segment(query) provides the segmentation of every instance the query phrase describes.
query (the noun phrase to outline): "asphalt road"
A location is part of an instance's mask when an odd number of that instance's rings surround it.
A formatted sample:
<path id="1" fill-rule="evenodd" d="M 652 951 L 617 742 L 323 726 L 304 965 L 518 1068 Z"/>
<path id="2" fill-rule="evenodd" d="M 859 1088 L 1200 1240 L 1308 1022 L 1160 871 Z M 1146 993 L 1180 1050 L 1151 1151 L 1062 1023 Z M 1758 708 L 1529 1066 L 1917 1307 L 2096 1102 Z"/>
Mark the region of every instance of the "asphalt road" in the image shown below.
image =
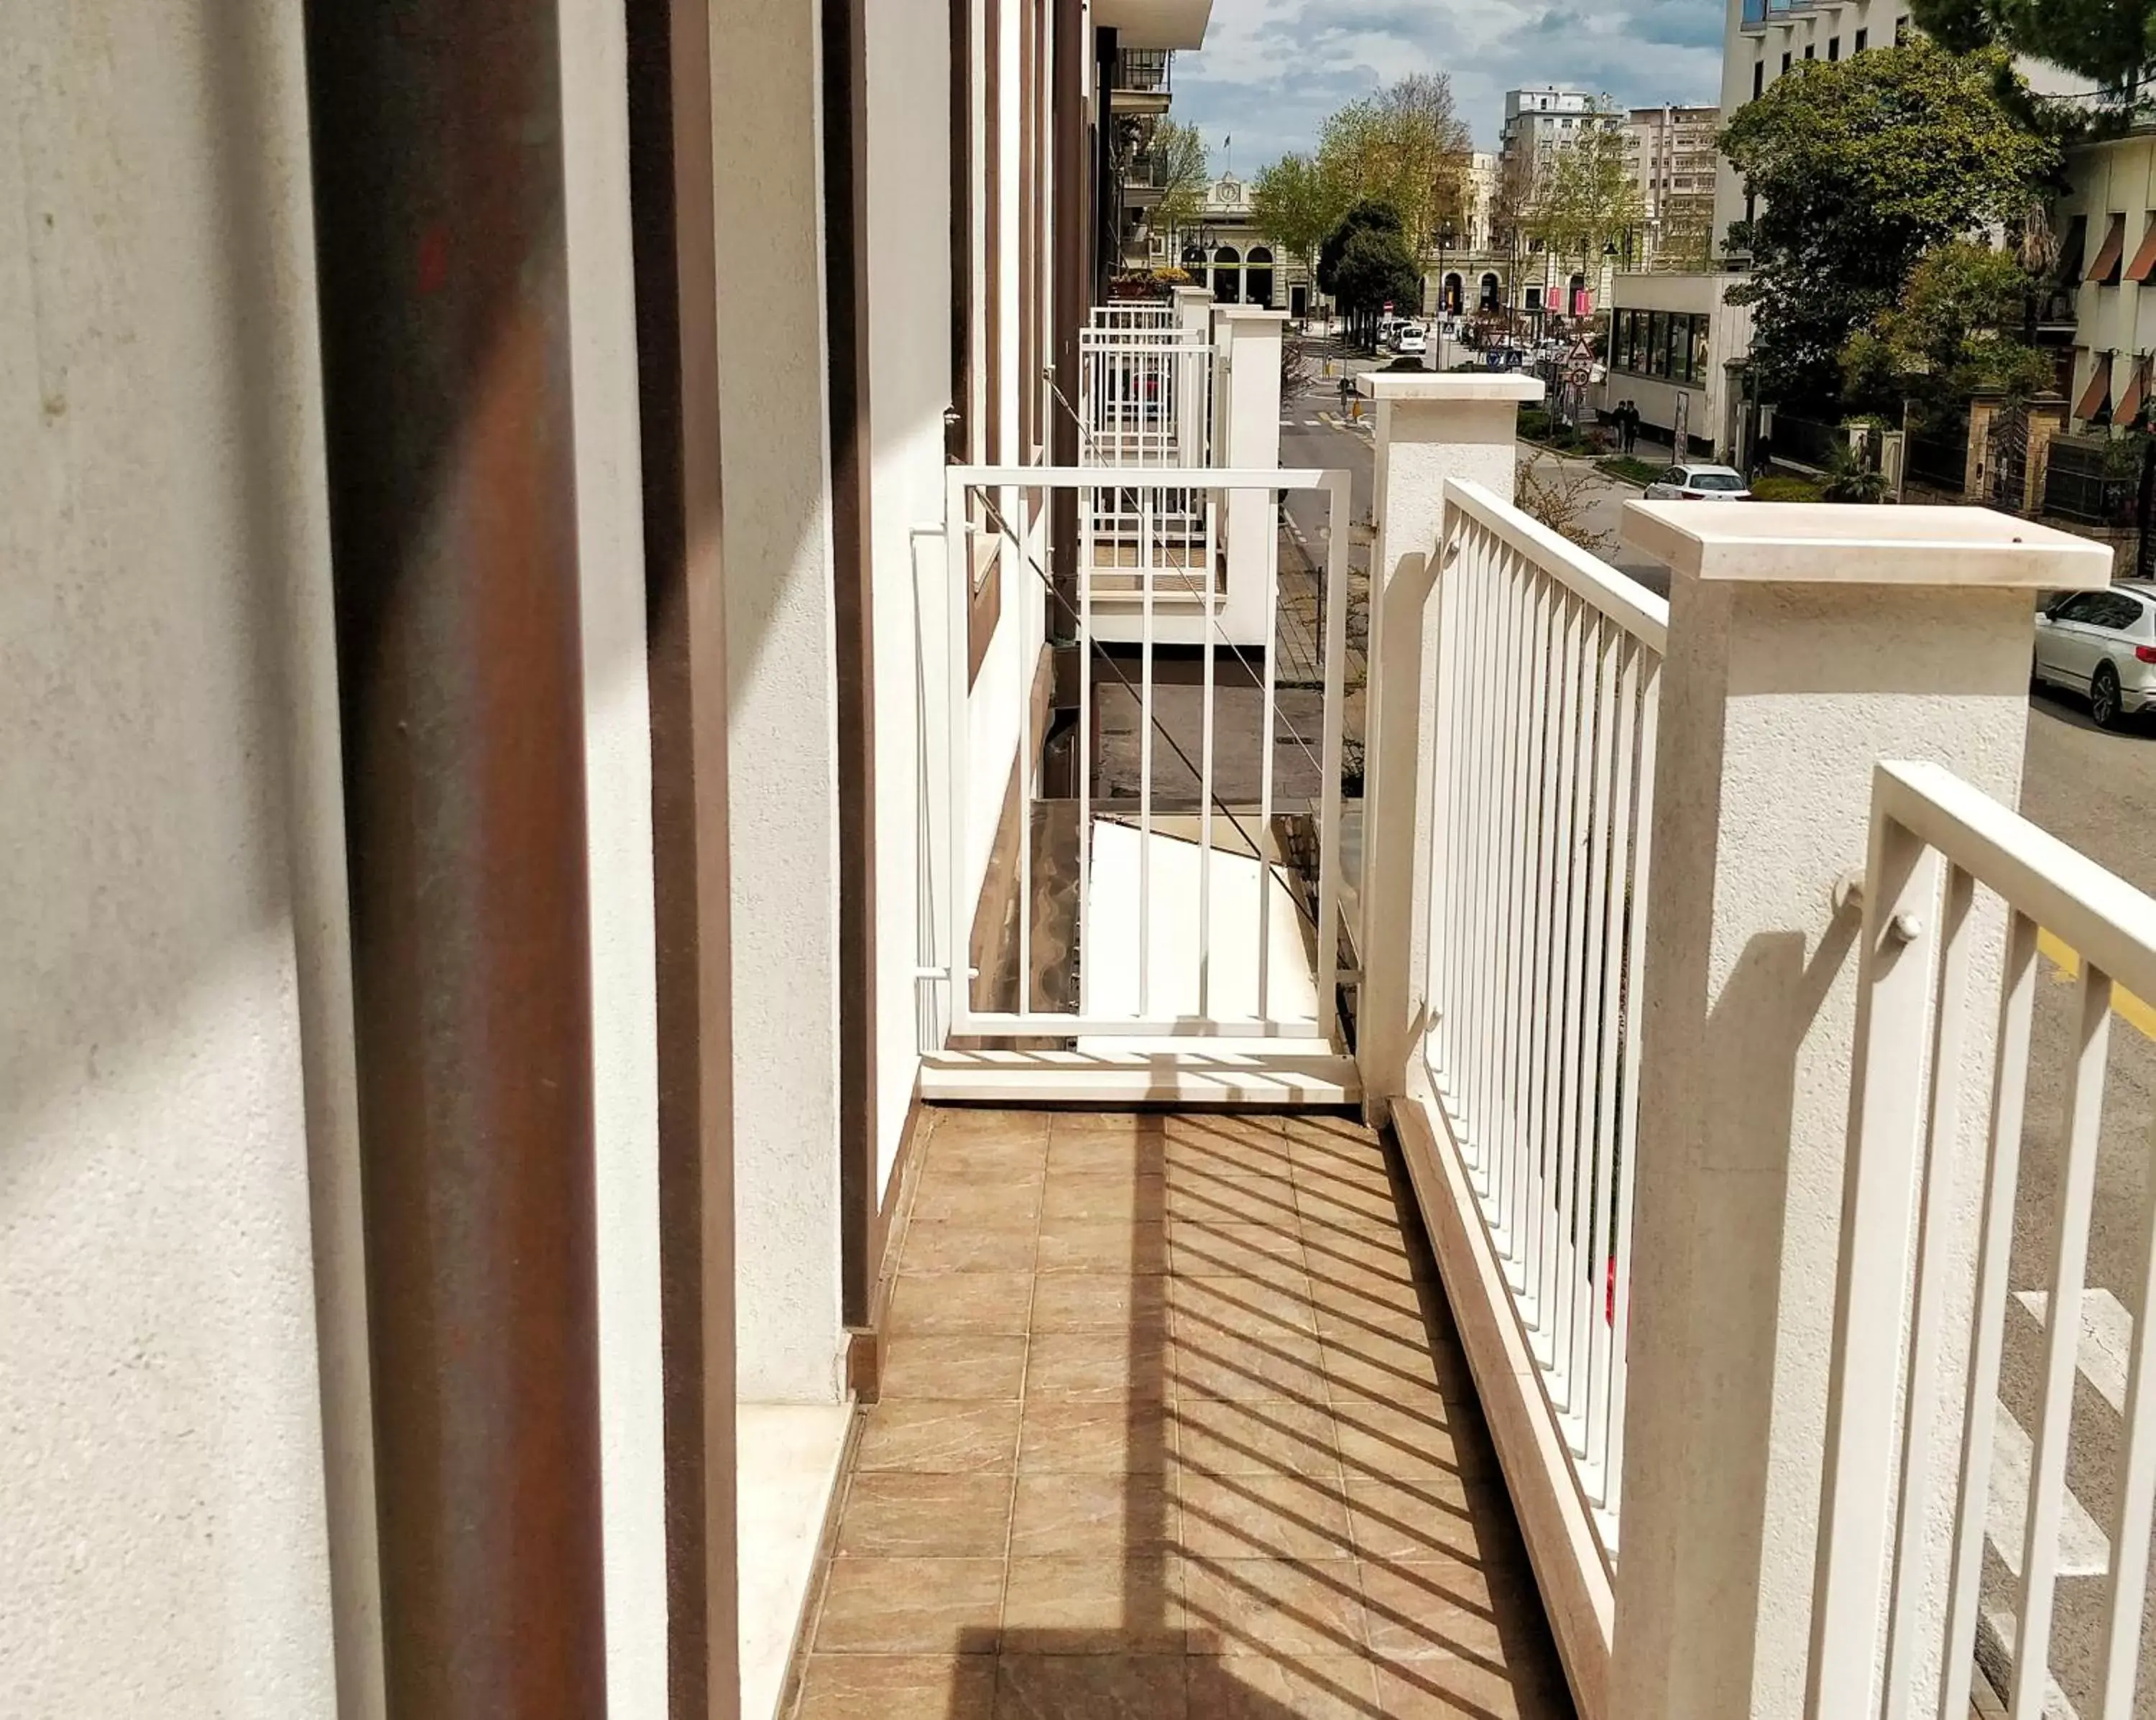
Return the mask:
<path id="1" fill-rule="evenodd" d="M 2051 1658 L 2057 1684 L 2046 1712 L 2092 1715 L 2123 1444 L 2124 1360 L 2137 1308 L 2156 1172 L 2156 999 L 2123 1006 L 2112 1020 L 2067 1475 L 2069 1492 Z M 2035 1023 L 2002 1365 L 1984 1584 L 1989 1642 L 1979 1656 L 1999 1673 L 1998 1643 L 2008 1637 L 2026 1492 L 2026 1444 L 2037 1427 L 2046 1298 L 2078 1007 L 2072 956 L 2054 944 L 2044 961 Z M 2030 701 L 2021 812 L 2142 889 L 2156 893 L 2156 725 L 2117 735 L 2097 730 L 2080 702 L 2046 694 Z M 1283 405 L 1282 464 L 1347 467 L 1354 475 L 1357 517 L 1368 518 L 1373 456 L 1367 433 L 1325 421 L 1340 409 L 1336 382 L 1320 381 Z M 1586 528 L 1616 538 L 1623 501 L 1638 491 L 1569 461 L 1584 475 Z M 2133 1713 L 2156 1720 L 2156 1596 L 2144 1615 L 2143 1667 Z M 1316 555 L 1322 555 L 1323 509 L 1317 497 L 1292 499 L 1289 511 Z M 1624 571 L 1666 593 L 1662 571 L 1618 549 L 1611 559 Z M 1556 457 L 1523 448 L 1522 456 L 1554 468 Z"/>

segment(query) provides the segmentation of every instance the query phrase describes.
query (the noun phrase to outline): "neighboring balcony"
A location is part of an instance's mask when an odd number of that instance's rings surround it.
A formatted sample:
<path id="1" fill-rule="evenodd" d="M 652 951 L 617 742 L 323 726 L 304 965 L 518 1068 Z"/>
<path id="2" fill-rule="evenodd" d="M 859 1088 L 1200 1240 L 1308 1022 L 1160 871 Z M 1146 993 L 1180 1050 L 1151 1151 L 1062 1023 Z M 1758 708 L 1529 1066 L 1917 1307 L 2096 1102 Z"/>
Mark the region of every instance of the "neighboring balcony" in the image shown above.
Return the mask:
<path id="1" fill-rule="evenodd" d="M 1160 115 L 1168 113 L 1172 98 L 1172 53 L 1163 49 L 1124 49 L 1118 52 L 1114 79 L 1109 93 L 1111 112 L 1116 115 Z"/>
<path id="2" fill-rule="evenodd" d="M 950 760 L 922 796 L 944 892 L 923 921 L 923 1094 L 990 1108 L 939 1116 L 923 1156 L 896 1281 L 890 1394 L 870 1415 L 805 1669 L 806 1697 L 865 1702 L 870 1656 L 930 1654 L 952 1712 L 1303 1713 L 1963 1715 L 1994 1688 L 2020 1714 L 2125 1712 L 2103 1690 L 2150 1671 L 2141 1628 L 2156 1472 L 2141 1328 L 2088 1338 L 2082 1309 L 2100 1157 L 2136 1153 L 2130 1095 L 2107 1111 L 2102 1075 L 2113 1000 L 2156 994 L 2156 904 L 2016 816 L 2032 595 L 2107 581 L 2105 549 L 1984 509 L 1632 504 L 1625 535 L 1670 574 L 1666 600 L 1514 507 L 1512 421 L 1532 378 L 1390 375 L 1360 383 L 1378 416 L 1375 533 L 1351 632 L 1350 520 L 1338 479 L 1219 454 L 1240 390 L 1279 412 L 1233 314 L 1209 313 L 1203 364 L 1185 305 L 1104 306 L 1094 320 L 1080 467 L 953 473 L 952 494 L 1014 491 L 1007 559 L 1040 562 L 1042 678 L 1017 670 L 929 709 Z M 1234 635 L 1210 540 L 1194 559 L 1169 520 L 1224 522 L 1248 495 L 1267 544 L 1260 632 Z M 2066 1120 L 2022 1137 L 2031 1066 L 2063 1057 L 2073 1074 Z M 2131 1355 L 2098 1433 L 2075 1364 L 2092 1344 Z M 2073 996 L 2035 984 L 2040 935 L 2078 964 Z M 1268 1110 L 1266 1121 L 1134 1115 L 1140 1104 Z M 2156 1258 L 2150 1206 L 2136 1206 L 2133 1258 Z M 1281 546 L 1310 543 L 1306 589 Z"/>

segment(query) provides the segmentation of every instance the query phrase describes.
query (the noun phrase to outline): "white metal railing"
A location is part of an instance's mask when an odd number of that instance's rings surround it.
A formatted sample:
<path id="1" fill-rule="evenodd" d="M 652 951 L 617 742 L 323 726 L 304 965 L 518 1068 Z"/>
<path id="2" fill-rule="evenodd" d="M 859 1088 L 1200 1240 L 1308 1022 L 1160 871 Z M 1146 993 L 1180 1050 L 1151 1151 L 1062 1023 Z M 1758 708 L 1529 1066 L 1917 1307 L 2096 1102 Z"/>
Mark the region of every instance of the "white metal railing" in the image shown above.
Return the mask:
<path id="1" fill-rule="evenodd" d="M 1096 631 L 1097 562 L 1088 496 L 1116 474 L 1087 467 L 952 468 L 947 474 L 946 623 L 952 661 L 964 662 L 970 627 L 972 497 L 983 498 L 989 530 L 1002 535 L 1002 561 L 1050 588 L 1029 547 L 1055 490 L 1076 490 L 1081 535 L 1070 612 L 1053 617 L 1055 631 L 1075 636 L 1079 663 L 1075 748 L 1079 994 L 1075 1010 L 1038 1010 L 1031 996 L 1033 914 L 1017 914 L 1017 1008 L 999 1012 L 975 1008 L 966 964 L 973 909 L 962 868 L 949 868 L 946 948 L 935 965 L 949 980 L 948 1032 L 963 1038 L 1227 1041 L 1261 1058 L 1270 1041 L 1301 1054 L 1337 1036 L 1338 989 L 1349 980 L 1338 949 L 1342 880 L 1340 837 L 1346 642 L 1348 475 L 1345 471 L 1159 468 L 1137 488 L 1136 662 L 1106 652 Z M 1227 647 L 1211 583 L 1200 584 L 1194 642 L 1204 642 L 1196 716 L 1163 717 L 1155 671 L 1162 600 L 1175 571 L 1157 551 L 1152 525 L 1162 496 L 1190 494 L 1209 540 L 1237 494 L 1319 491 L 1327 502 L 1320 734 L 1298 735 L 1275 680 L 1275 651 L 1245 663 L 1260 696 L 1242 706 L 1243 750 L 1256 754 L 1255 799 L 1238 805 L 1219 791 L 1215 745 L 1223 725 L 1214 646 Z M 1104 820 L 1095 797 L 1096 680 L 1125 690 L 1136 706 L 1137 804 L 1111 809 L 1117 827 L 1136 831 L 1128 882 L 1134 913 L 1110 929 L 1095 922 L 1095 848 Z M 952 674 L 940 687 L 949 758 L 947 852 L 964 852 L 976 773 L 1000 780 L 1013 756 L 1000 746 L 977 759 L 978 721 L 965 679 Z M 1156 747 L 1173 750 L 1194 786 L 1188 900 L 1156 881 L 1162 820 L 1155 807 Z M 1315 911 L 1306 909 L 1272 837 L 1276 813 L 1309 812 L 1317 842 Z M 1010 716 L 1022 783 L 1030 784 L 1040 746 L 1029 675 L 1018 675 Z M 1286 734 L 1306 752 L 1301 796 L 1276 795 L 1274 742 Z M 1033 844 L 1017 842 L 1017 901 L 1034 902 Z M 1282 950 L 1303 965 L 1302 918 L 1316 957 L 1290 994 Z M 1235 907 L 1219 886 L 1231 856 L 1239 884 Z M 1029 828 L 1030 793 L 1021 796 L 1019 831 Z M 1265 614 L 1277 613 L 1277 592 L 1263 592 Z M 1112 977 L 1117 1003 L 1102 1003 Z"/>
<path id="2" fill-rule="evenodd" d="M 1930 1712 L 1965 1717 L 1981 1630 L 2002 1634 L 2011 1720 L 2069 1711 L 2054 1676 L 2054 1614 L 2060 1594 L 2067 1472 L 2112 1004 L 2119 991 L 2156 997 L 2156 902 L 1938 765 L 1882 762 L 1876 771 L 1858 992 L 1857 1042 L 1809 1708 L 1814 1720 Z M 2082 1713 L 2115 1720 L 2136 1713 L 2156 1482 L 2156 1323 L 2145 1318 L 2156 1267 L 2156 1204 L 2143 1199 L 2130 1270 L 2138 1270 L 2112 1461 L 2084 1456 L 2076 1487 L 2109 1488 L 2109 1575 L 2073 1605 Z M 2078 1018 L 2066 1049 L 2064 1139 L 2035 1272 L 2047 1297 L 2034 1441 L 2019 1522 L 1993 1523 L 2000 1374 L 2035 1009 L 2040 927 L 2079 955 Z M 1994 1016 L 1988 1024 L 1974 951 L 1996 949 L 1994 897 L 2005 906 L 2005 957 Z M 1968 1076 L 1986 1026 L 1996 1036 L 1985 1093 Z M 1984 1559 L 1988 1532 L 2017 1538 L 2019 1561 Z M 1980 1212 L 1971 1214 L 1967 1183 L 1980 1159 Z M 1987 1584 L 2011 1590 L 2010 1611 L 1986 1596 Z"/>
<path id="3" fill-rule="evenodd" d="M 1564 1448 L 1608 1560 L 1616 1554 L 1640 1064 L 1639 998 L 1661 660 L 1667 643 L 1664 601 L 1475 484 L 1449 480 L 1439 550 L 1437 711 L 1427 770 L 1432 839 L 1422 857 L 1429 907 L 1424 1057 Z"/>
<path id="4" fill-rule="evenodd" d="M 1081 330 L 1080 412 L 1081 458 L 1088 465 L 1116 468 L 1200 467 L 1213 464 L 1213 381 L 1215 350 L 1203 334 L 1169 322 L 1122 322 L 1122 307 L 1096 307 L 1096 314 L 1118 316 L 1116 324 Z M 1088 539 L 1108 585 L 1133 589 L 1147 561 L 1172 568 L 1178 588 L 1195 591 L 1200 581 L 1217 584 L 1222 534 L 1208 512 L 1204 492 L 1148 484 L 1099 485 L 1085 492 Z"/>
<path id="5" fill-rule="evenodd" d="M 1091 306 L 1089 328 L 1112 331 L 1128 331 L 1172 328 L 1178 321 L 1173 304 L 1146 301 Z"/>

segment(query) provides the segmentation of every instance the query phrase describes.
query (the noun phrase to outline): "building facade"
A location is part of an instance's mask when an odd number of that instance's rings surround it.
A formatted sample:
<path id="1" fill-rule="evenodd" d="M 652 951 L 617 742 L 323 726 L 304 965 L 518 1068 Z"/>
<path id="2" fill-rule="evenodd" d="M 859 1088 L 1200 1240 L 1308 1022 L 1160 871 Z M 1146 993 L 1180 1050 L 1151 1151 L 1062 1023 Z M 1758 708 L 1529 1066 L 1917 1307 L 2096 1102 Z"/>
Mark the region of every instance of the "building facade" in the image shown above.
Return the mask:
<path id="1" fill-rule="evenodd" d="M 1720 109 L 1713 106 L 1664 106 L 1630 110 L 1625 119 L 1626 153 L 1642 215 L 1641 246 L 1635 256 L 1622 259 L 1626 266 L 1667 251 L 1704 253 L 1712 232 L 1717 168 L 1717 137 L 1721 122 Z"/>

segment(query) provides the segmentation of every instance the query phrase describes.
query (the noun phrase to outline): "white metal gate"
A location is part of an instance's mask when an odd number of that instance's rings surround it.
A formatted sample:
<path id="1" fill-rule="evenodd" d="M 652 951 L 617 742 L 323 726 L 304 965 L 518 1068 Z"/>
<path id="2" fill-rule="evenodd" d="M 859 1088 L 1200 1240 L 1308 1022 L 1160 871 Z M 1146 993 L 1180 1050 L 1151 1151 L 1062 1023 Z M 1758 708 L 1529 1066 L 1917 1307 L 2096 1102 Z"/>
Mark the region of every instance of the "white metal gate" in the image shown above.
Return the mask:
<path id="1" fill-rule="evenodd" d="M 941 699 L 949 766 L 938 816 L 944 892 L 938 946 L 924 965 L 944 997 L 931 1026 L 924 1097 L 1339 1103 L 1359 1096 L 1342 1038 L 1338 996 L 1357 976 L 1343 961 L 1342 769 L 1347 668 L 1349 478 L 1342 470 L 1088 466 L 953 468 L 947 476 L 944 581 L 947 665 Z M 1030 671 L 968 686 L 979 566 L 998 566 L 1043 593 L 1053 635 L 1075 640 L 1080 663 L 1075 742 L 1076 999 L 1070 1008 L 1037 1009 L 1032 993 L 1035 868 L 1031 825 L 1043 750 Z M 983 772 L 1002 780 L 1018 760 L 1016 1008 L 979 1007 L 968 956 L 981 881 L 968 874 L 968 819 Z M 1299 703 L 1291 709 L 1281 687 L 1278 499 L 1293 491 L 1325 497 L 1324 555 Z M 1109 804 L 1095 795 L 1096 688 L 1136 716 L 1136 794 Z M 1050 576 L 1046 525 L 1057 493 L 1075 491 L 1076 563 L 1060 591 Z M 1168 816 L 1156 805 L 1158 768 L 1169 759 L 1195 781 L 1194 811 Z M 1269 618 L 1262 648 L 1232 643 L 1222 617 L 1238 601 Z M 1223 786 L 1218 750 L 1255 742 L 1239 754 L 1242 779 Z M 1293 786 L 1276 782 L 1275 757 L 1285 747 L 1297 766 Z M 1004 589 L 1004 629 L 1027 613 Z M 1045 642 L 1008 640 L 1030 666 Z M 1158 673 L 1172 646 L 1183 671 L 1171 683 Z M 993 557 L 975 552 L 983 535 L 996 539 Z"/>

